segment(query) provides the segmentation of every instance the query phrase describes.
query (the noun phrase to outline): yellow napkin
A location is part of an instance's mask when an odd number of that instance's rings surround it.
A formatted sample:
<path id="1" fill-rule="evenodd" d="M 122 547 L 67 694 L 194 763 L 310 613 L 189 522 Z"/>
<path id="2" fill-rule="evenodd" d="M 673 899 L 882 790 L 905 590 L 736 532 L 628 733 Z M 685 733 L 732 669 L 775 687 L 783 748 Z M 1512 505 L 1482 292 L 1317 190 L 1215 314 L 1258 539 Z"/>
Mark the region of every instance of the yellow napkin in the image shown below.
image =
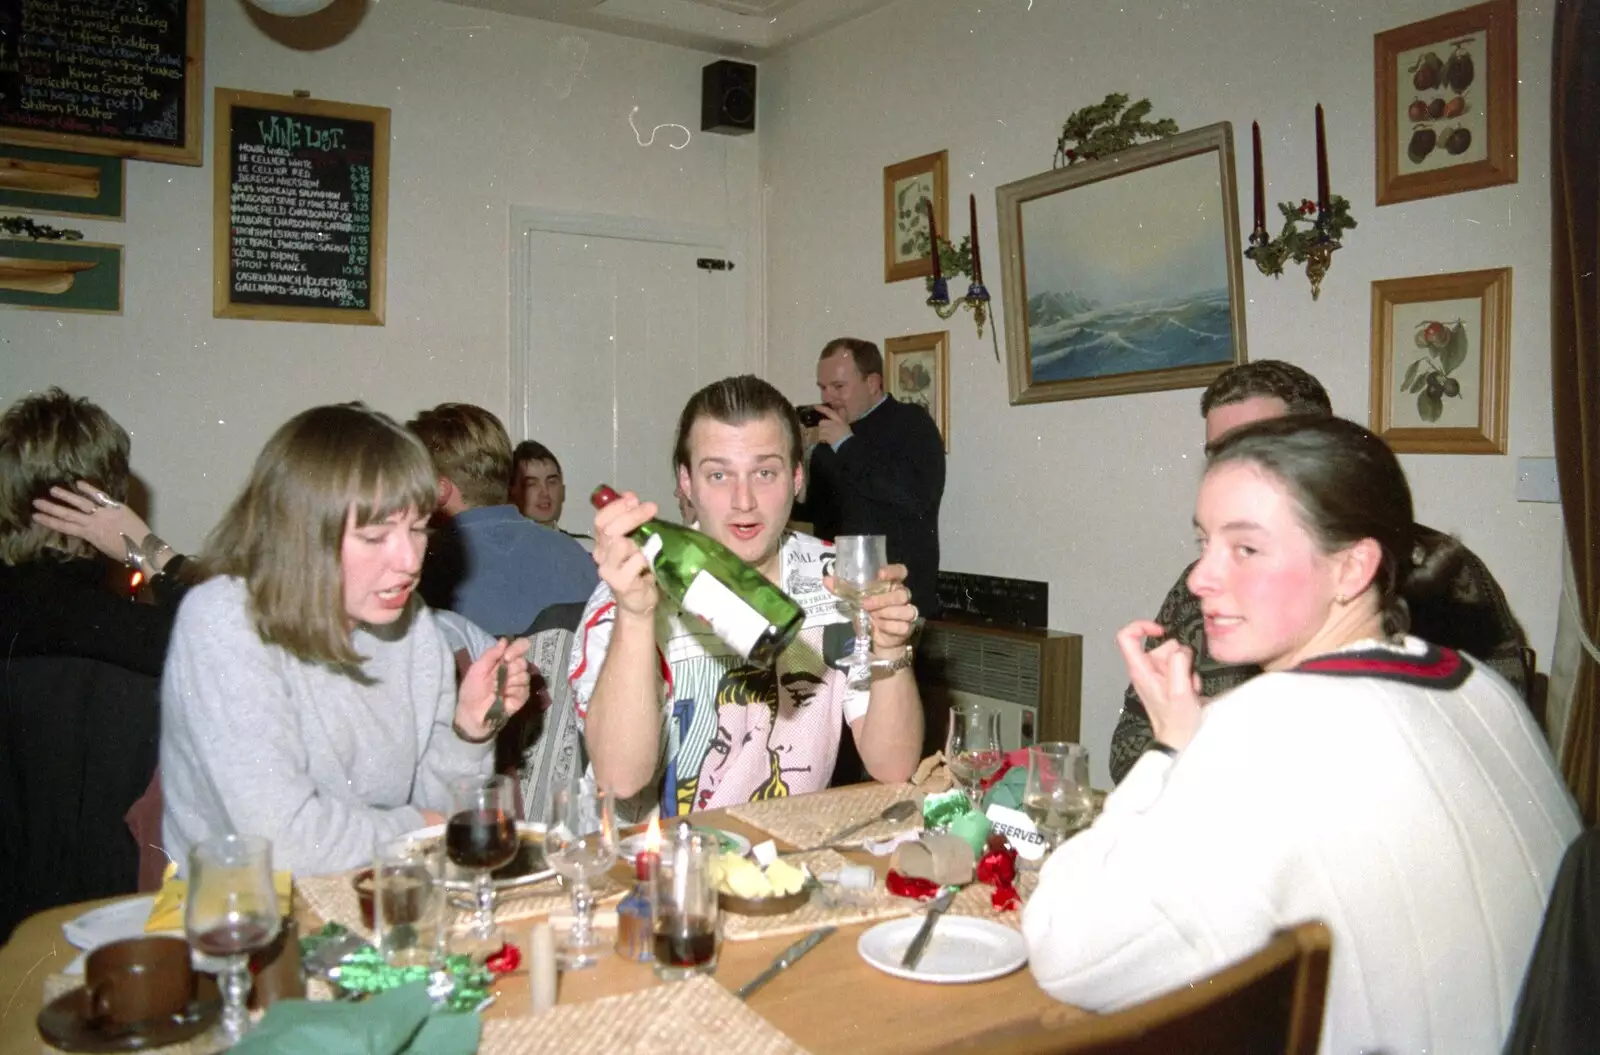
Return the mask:
<path id="1" fill-rule="evenodd" d="M 162 886 L 156 897 L 144 929 L 148 933 L 152 933 L 184 929 L 183 909 L 187 882 L 176 878 L 177 864 L 170 861 L 164 873 Z M 292 908 L 292 874 L 288 871 L 274 872 L 273 878 L 281 915 L 288 915 Z"/>

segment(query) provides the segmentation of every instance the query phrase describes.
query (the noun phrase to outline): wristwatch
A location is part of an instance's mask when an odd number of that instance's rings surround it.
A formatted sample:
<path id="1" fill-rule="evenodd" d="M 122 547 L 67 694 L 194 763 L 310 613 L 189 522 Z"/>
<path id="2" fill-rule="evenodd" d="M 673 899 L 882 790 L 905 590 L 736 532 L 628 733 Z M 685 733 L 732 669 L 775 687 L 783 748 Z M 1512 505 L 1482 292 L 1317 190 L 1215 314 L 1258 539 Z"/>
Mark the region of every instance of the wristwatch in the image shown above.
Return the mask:
<path id="1" fill-rule="evenodd" d="M 873 656 L 873 670 L 887 676 L 912 667 L 914 655 L 914 646 L 908 643 L 904 647 L 903 654 L 892 659 L 883 659 L 877 656 Z"/>

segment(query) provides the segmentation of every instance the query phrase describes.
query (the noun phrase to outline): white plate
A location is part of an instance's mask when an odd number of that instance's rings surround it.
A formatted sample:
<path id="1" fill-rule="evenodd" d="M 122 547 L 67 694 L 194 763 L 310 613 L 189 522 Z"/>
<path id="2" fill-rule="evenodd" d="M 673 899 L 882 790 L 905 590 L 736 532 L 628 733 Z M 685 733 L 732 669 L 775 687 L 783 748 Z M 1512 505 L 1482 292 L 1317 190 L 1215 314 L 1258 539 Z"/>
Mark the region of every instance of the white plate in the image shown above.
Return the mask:
<path id="1" fill-rule="evenodd" d="M 150 895 L 117 902 L 90 911 L 62 925 L 63 935 L 69 943 L 80 950 L 90 950 L 111 942 L 145 935 L 144 927 L 155 901 L 155 896 Z"/>
<path id="2" fill-rule="evenodd" d="M 554 877 L 555 873 L 544 859 L 542 853 L 542 842 L 545 825 L 519 821 L 515 824 L 520 838 L 537 843 L 541 849 L 535 868 L 513 877 L 495 879 L 494 885 L 496 889 L 516 888 L 539 883 Z M 445 863 L 446 871 L 444 885 L 450 889 L 468 890 L 475 886 L 473 874 L 460 869 L 447 859 Z M 418 840 L 440 840 L 445 834 L 446 825 L 434 825 L 409 832 L 403 838 Z"/>
<path id="3" fill-rule="evenodd" d="M 736 853 L 741 856 L 748 854 L 752 846 L 750 840 L 734 832 L 706 827 L 696 826 L 695 831 L 714 834 L 718 839 L 722 851 Z M 617 846 L 620 859 L 626 862 L 631 861 L 646 848 L 646 833 L 640 832 L 622 839 Z"/>
<path id="4" fill-rule="evenodd" d="M 944 984 L 981 982 L 1010 974 L 1026 964 L 1028 958 L 1025 940 L 1019 931 L 996 922 L 979 918 L 945 915 L 939 919 L 915 971 L 901 967 L 902 959 L 924 920 L 922 915 L 882 923 L 866 931 L 858 940 L 858 954 L 872 966 L 890 975 L 911 980 Z"/>

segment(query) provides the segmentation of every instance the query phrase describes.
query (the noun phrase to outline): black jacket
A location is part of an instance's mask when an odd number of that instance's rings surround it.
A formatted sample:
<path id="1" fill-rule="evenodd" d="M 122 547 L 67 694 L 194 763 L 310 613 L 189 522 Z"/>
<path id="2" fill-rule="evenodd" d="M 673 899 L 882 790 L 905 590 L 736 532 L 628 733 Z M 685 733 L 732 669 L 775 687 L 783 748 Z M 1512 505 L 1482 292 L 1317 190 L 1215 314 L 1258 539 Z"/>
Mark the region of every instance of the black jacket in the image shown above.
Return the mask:
<path id="1" fill-rule="evenodd" d="M 939 566 L 938 514 L 945 483 L 945 454 L 938 428 L 923 408 L 899 402 L 887 394 L 881 404 L 851 425 L 853 435 L 836 451 L 826 443 L 818 446 L 811 455 L 807 501 L 795 507 L 795 518 L 811 522 L 818 537 L 830 540 L 841 534 L 881 534 L 886 536 L 888 560 L 906 565 L 914 603 L 925 617 L 938 615 L 937 573 Z"/>

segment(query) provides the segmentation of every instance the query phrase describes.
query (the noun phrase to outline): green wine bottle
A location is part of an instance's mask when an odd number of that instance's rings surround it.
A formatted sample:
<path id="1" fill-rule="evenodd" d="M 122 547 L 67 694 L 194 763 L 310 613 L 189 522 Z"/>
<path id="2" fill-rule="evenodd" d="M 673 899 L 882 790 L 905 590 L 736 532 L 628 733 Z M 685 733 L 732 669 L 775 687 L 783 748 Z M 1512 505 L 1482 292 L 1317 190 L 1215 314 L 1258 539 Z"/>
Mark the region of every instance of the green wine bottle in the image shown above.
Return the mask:
<path id="1" fill-rule="evenodd" d="M 635 529 L 630 535 L 652 566 L 658 586 L 686 611 L 708 622 L 719 638 L 753 663 L 770 667 L 793 639 L 805 621 L 803 609 L 779 587 L 716 540 L 692 528 L 654 518 Z M 600 510 L 620 496 L 613 488 L 602 484 L 591 495 L 591 503 Z"/>

